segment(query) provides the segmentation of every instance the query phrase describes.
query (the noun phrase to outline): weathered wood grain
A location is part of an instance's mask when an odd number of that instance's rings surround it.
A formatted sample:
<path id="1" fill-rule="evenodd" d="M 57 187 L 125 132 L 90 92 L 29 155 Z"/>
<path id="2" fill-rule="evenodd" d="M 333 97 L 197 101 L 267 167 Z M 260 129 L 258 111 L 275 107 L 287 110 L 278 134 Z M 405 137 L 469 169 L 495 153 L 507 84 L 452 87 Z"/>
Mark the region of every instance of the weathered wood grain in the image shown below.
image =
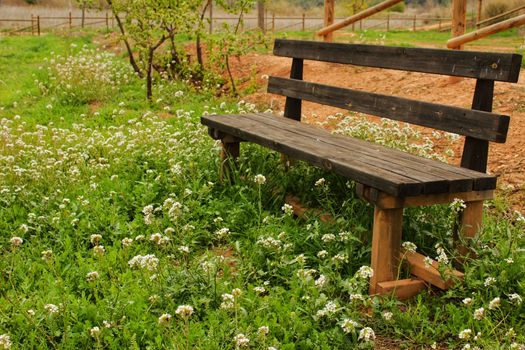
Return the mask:
<path id="1" fill-rule="evenodd" d="M 301 120 L 302 110 L 302 103 L 301 99 L 290 97 L 286 97 L 284 112 L 284 117 L 292 119 L 299 121 Z M 292 60 L 292 64 L 290 76 L 291 79 L 302 80 L 303 78 L 303 60 L 295 58 Z"/>
<path id="2" fill-rule="evenodd" d="M 463 77 L 487 79 L 499 81 L 514 82 L 518 81 L 521 64 L 522 56 L 517 54 L 494 53 L 420 48 L 392 47 L 386 46 L 336 43 L 329 43 L 310 41 L 276 39 L 274 46 L 274 55 L 281 56 L 362 66 L 383 68 Z"/>
<path id="3" fill-rule="evenodd" d="M 268 92 L 336 107 L 423 126 L 489 141 L 505 143 L 510 117 L 487 112 L 437 104 L 349 89 L 302 81 L 271 76 L 269 81 Z"/>
<path id="4" fill-rule="evenodd" d="M 470 191 L 478 179 L 495 179 L 488 175 L 466 169 L 462 169 L 443 163 L 407 154 L 398 150 L 391 149 L 365 141 L 337 135 L 332 135 L 324 130 L 285 118 L 268 115 L 250 114 L 246 115 L 202 116 L 202 123 L 216 129 L 244 140 L 254 142 L 273 149 L 294 158 L 306 161 L 329 170 L 333 170 L 342 175 L 395 196 L 415 196 L 427 193 L 448 193 L 465 183 Z M 440 171 L 432 172 L 434 163 Z M 463 184 L 457 187 L 455 183 Z"/>

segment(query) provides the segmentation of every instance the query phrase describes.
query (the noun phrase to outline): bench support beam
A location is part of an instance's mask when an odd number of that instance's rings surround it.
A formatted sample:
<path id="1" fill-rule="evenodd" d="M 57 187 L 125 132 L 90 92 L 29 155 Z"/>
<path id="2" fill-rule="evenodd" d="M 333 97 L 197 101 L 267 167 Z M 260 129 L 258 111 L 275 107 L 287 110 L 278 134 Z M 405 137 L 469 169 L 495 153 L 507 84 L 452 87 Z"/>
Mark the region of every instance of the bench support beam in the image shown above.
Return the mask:
<path id="1" fill-rule="evenodd" d="M 234 138 L 230 137 L 226 137 L 221 140 L 222 143 L 221 156 L 220 180 L 223 181 L 233 182 L 232 180 L 233 172 L 233 168 L 240 154 L 240 142 Z"/>
<path id="2" fill-rule="evenodd" d="M 465 202 L 466 207 L 461 214 L 460 219 L 460 231 L 461 239 L 465 241 L 475 238 L 479 231 L 482 225 L 483 211 L 483 201 L 474 201 L 470 202 Z M 460 245 L 458 249 L 461 255 L 465 257 L 472 254 L 466 246 Z"/>
<path id="3" fill-rule="evenodd" d="M 413 278 L 399 280 L 383 282 L 378 283 L 377 292 L 378 294 L 388 296 L 394 295 L 398 300 L 405 300 L 410 298 L 416 295 L 422 291 L 428 288 L 426 283 L 418 278 Z"/>
<path id="4" fill-rule="evenodd" d="M 402 228 L 403 208 L 387 209 L 382 209 L 375 206 L 374 214 L 374 218 L 372 244 L 372 252 L 371 267 L 373 270 L 373 275 L 370 281 L 369 293 L 374 294 L 378 293 L 378 283 L 396 280 L 398 273 L 399 262 L 398 258 L 400 249 Z"/>

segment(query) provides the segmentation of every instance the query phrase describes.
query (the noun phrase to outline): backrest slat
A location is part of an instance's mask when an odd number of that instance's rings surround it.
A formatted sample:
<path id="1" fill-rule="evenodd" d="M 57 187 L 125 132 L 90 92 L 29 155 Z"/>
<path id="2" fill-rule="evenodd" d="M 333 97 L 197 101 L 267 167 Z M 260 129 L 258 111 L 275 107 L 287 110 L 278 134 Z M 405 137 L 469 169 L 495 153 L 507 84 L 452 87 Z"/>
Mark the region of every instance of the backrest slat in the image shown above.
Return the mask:
<path id="1" fill-rule="evenodd" d="M 493 53 L 469 51 L 417 48 L 394 47 L 371 45 L 345 44 L 294 40 L 275 39 L 274 55 L 304 59 L 382 68 L 409 71 L 501 81 L 514 82 L 518 81 L 521 64 L 522 56 L 517 54 Z"/>
<path id="2" fill-rule="evenodd" d="M 510 117 L 493 113 L 425 102 L 361 91 L 325 85 L 299 80 L 271 76 L 269 80 L 268 87 L 268 92 L 299 99 L 382 117 L 468 136 L 478 139 L 503 143 L 506 139 Z"/>

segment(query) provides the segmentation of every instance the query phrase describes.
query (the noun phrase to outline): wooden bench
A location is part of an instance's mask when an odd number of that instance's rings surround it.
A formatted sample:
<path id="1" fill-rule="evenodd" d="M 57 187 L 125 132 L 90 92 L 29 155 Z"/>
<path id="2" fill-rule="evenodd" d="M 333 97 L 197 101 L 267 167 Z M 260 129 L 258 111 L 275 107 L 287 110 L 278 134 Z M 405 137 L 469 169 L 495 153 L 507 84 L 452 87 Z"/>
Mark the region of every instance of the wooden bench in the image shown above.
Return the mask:
<path id="1" fill-rule="evenodd" d="M 493 191 L 496 187 L 496 176 L 486 174 L 489 142 L 505 143 L 510 120 L 508 116 L 492 113 L 494 81 L 517 82 L 522 59 L 520 55 L 510 54 L 345 44 L 289 40 L 275 40 L 274 55 L 292 58 L 290 79 L 270 76 L 268 86 L 268 92 L 286 96 L 284 118 L 275 115 L 258 113 L 238 115 L 220 115 L 202 116 L 201 123 L 208 126 L 211 137 L 222 140 L 222 170 L 225 175 L 229 171 L 228 164 L 239 155 L 239 142 L 244 141 L 253 142 L 277 151 L 288 157 L 301 160 L 337 173 L 356 182 L 358 195 L 375 206 L 373 230 L 371 266 L 374 272 L 370 282 L 370 294 L 385 294 L 394 293 L 400 298 L 410 297 L 425 287 L 427 282 L 444 289 L 449 287 L 453 281 L 442 279 L 435 263 L 433 267 L 424 266 L 423 256 L 417 253 L 402 252 L 401 239 L 403 208 L 452 202 L 456 198 L 464 200 L 466 205 L 461 215 L 460 231 L 465 238 L 475 237 L 482 221 L 483 201 L 493 198 Z M 302 100 L 314 102 L 458 134 L 466 136 L 460 167 L 420 157 L 354 138 L 332 134 L 324 130 L 300 122 Z M 473 78 L 477 80 L 471 109 L 460 108 L 303 81 L 303 60 L 310 60 Z M 396 281 L 401 254 L 416 278 Z M 452 271 L 457 277 L 462 278 L 461 272 Z"/>

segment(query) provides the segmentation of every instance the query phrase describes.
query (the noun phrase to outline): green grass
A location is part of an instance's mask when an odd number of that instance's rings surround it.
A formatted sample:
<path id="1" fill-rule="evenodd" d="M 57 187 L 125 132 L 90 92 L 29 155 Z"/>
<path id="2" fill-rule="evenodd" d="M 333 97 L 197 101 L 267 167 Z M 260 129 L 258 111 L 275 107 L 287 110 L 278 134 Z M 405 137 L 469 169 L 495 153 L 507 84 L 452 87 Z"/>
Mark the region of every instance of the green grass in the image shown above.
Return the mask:
<path id="1" fill-rule="evenodd" d="M 246 143 L 232 184 L 222 184 L 218 177 L 218 147 L 198 121 L 202 113 L 253 111 L 253 106 L 196 92 L 179 81 L 157 84 L 154 103 L 145 102 L 143 83 L 132 77 L 128 82 L 112 80 L 113 93 L 100 95 L 96 82 L 102 71 L 93 75 L 85 89 L 102 98 L 98 101 L 67 103 L 62 90 L 54 88 L 43 95 L 34 80 L 53 87 L 66 78 L 52 69 L 50 76 L 38 68 L 53 68 L 52 53 L 80 57 L 79 47 L 90 42 L 90 37 L 63 38 L 50 35 L 37 38 L 20 37 L 0 39 L 1 104 L 0 126 L 0 348 L 8 335 L 14 348 L 109 349 L 234 349 L 240 333 L 248 337 L 251 349 L 340 349 L 373 347 L 373 343 L 358 339 L 360 330 L 370 326 L 376 335 L 397 341 L 402 348 L 429 348 L 434 342 L 450 348 L 463 348 L 467 343 L 489 349 L 505 349 L 525 343 L 525 311 L 512 294 L 525 295 L 524 218 L 498 201 L 489 203 L 482 236 L 471 244 L 479 258 L 465 263 L 466 282 L 446 292 L 424 292 L 408 302 L 367 297 L 368 279 L 357 272 L 370 261 L 372 207 L 355 197 L 354 185 L 343 178 L 299 162 L 286 172 L 277 153 Z M 435 244 L 440 244 L 451 262 L 456 252 L 451 239 L 457 216 L 454 206 L 406 209 L 403 239 L 415 243 L 421 253 L 436 257 Z M 418 137 L 394 124 L 382 129 L 358 119 L 343 131 L 364 138 L 379 138 L 399 147 L 406 147 L 403 136 Z M 331 213 L 335 221 L 327 225 L 314 215 L 297 219 L 282 211 L 286 193 L 298 194 L 304 204 Z M 186 317 L 175 313 L 180 305 L 192 305 L 193 315 Z M 359 323 L 355 330 L 341 328 L 347 318 Z M 457 337 L 466 328 L 474 332 L 469 340 Z M 485 307 L 483 319 L 474 320 L 474 310 Z M 501 297 L 501 305 L 489 311 L 489 303 Z M 111 66 L 117 68 L 125 61 L 117 56 Z M 255 183 L 257 174 L 264 175 L 267 182 Z M 474 301 L 468 307 L 462 300 L 468 297 Z M 326 180 L 322 186 L 314 185 L 321 177 Z M 134 264 L 143 258 L 144 268 Z M 13 237 L 24 239 L 20 246 Z"/>

